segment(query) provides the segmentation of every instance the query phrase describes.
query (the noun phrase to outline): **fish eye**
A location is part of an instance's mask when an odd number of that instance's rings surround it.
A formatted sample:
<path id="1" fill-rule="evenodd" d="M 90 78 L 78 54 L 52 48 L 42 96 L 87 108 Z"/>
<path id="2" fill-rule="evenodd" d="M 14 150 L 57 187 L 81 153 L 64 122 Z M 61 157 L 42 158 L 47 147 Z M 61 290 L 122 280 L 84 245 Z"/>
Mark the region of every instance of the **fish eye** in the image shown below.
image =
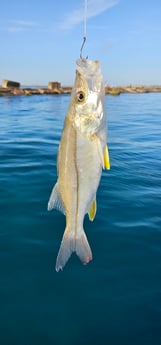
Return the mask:
<path id="1" fill-rule="evenodd" d="M 76 96 L 78 102 L 80 102 L 84 101 L 85 97 L 85 95 L 83 91 L 79 91 Z"/>

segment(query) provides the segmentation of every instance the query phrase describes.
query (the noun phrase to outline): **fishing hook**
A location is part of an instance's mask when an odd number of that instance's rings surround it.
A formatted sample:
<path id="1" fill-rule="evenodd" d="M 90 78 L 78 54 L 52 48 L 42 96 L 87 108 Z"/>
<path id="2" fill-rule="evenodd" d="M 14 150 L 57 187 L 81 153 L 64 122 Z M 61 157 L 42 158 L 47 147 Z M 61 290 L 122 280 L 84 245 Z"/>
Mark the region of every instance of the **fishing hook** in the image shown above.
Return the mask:
<path id="1" fill-rule="evenodd" d="M 82 54 L 83 48 L 86 41 L 86 37 L 84 35 L 83 40 L 83 41 L 80 51 L 80 58 L 83 59 Z M 87 55 L 86 60 L 88 57 Z"/>

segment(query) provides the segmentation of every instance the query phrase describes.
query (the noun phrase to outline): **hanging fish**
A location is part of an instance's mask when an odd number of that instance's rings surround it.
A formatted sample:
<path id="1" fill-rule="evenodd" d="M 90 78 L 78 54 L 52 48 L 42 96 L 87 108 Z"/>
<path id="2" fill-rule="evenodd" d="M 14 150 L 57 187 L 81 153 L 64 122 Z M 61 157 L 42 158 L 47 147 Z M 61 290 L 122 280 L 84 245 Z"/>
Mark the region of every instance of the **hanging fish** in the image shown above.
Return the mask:
<path id="1" fill-rule="evenodd" d="M 106 142 L 106 121 L 103 109 L 104 88 L 101 70 L 99 62 L 81 58 L 76 61 L 76 74 L 75 83 L 71 94 L 71 98 L 68 111 L 65 120 L 61 139 L 59 147 L 57 167 L 58 173 L 58 179 L 52 191 L 48 204 L 48 210 L 57 209 L 66 215 L 66 226 L 56 262 L 56 271 L 62 270 L 72 253 L 74 251 L 85 265 L 92 260 L 92 254 L 83 226 L 85 214 L 88 213 L 90 221 L 93 221 L 96 213 L 96 194 L 101 177 L 102 169 L 110 169 L 108 149 Z"/>

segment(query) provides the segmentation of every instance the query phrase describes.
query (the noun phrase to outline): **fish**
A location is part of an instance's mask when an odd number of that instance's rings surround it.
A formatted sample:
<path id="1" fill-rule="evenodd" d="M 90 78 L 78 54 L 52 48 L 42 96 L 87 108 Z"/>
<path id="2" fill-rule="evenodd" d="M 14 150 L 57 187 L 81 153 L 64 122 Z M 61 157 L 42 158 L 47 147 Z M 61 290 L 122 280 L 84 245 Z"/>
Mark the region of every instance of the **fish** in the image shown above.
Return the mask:
<path id="1" fill-rule="evenodd" d="M 58 179 L 52 190 L 48 205 L 48 210 L 56 209 L 62 212 L 66 217 L 66 225 L 56 262 L 56 271 L 62 270 L 73 252 L 75 252 L 84 265 L 88 263 L 92 260 L 92 252 L 85 233 L 83 225 L 85 216 L 87 213 L 91 222 L 94 220 L 97 208 L 96 197 L 97 190 L 101 179 L 102 169 L 110 170 L 110 162 L 107 141 L 106 118 L 103 106 L 104 94 L 104 89 L 103 78 L 99 61 L 80 58 L 76 62 L 76 73 L 74 85 L 72 89 L 70 101 L 64 124 L 58 151 L 57 164 L 57 169 Z"/>

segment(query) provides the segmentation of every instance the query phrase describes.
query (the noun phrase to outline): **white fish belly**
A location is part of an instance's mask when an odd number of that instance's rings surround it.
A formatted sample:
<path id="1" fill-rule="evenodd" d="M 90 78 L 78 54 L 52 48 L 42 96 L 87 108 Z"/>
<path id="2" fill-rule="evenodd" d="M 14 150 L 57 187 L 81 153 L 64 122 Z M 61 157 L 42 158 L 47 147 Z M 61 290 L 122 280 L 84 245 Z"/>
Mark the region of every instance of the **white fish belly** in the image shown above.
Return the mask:
<path id="1" fill-rule="evenodd" d="M 102 171 L 102 165 L 100 157 L 98 150 L 97 141 L 93 139 L 91 140 L 78 134 L 77 135 L 77 142 L 76 157 L 77 171 L 78 179 L 77 177 L 78 189 L 78 207 L 77 228 L 78 230 L 82 228 L 84 216 L 91 204 L 94 199 L 95 199 Z"/>

